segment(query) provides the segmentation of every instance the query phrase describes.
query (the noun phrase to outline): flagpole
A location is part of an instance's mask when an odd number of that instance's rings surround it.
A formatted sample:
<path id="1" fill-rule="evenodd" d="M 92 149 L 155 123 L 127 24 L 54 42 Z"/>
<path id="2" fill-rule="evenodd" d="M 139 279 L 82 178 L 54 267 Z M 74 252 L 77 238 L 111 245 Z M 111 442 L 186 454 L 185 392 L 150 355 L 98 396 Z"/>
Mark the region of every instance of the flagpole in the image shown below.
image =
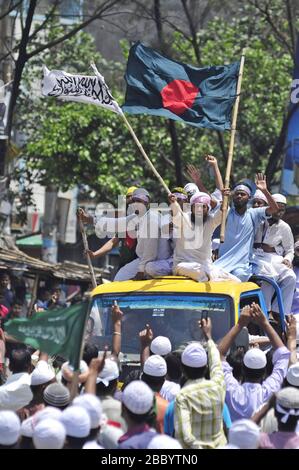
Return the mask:
<path id="1" fill-rule="evenodd" d="M 140 151 L 151 169 L 164 188 L 168 194 L 172 194 L 171 193 L 168 187 L 163 179 L 156 169 L 147 155 L 143 147 L 126 117 L 124 113 L 122 111 L 121 116 L 124 121 L 134 140 Z"/>
<path id="2" fill-rule="evenodd" d="M 230 179 L 233 157 L 235 139 L 236 131 L 236 126 L 239 106 L 241 87 L 243 75 L 244 66 L 245 58 L 245 47 L 242 51 L 241 59 L 236 92 L 237 97 L 234 105 L 232 121 L 229 148 L 225 179 L 224 187 L 229 188 Z M 226 219 L 228 210 L 228 196 L 224 196 L 222 206 L 222 215 L 220 235 L 220 242 L 223 243 L 224 242 L 225 234 Z"/>
<path id="3" fill-rule="evenodd" d="M 86 253 L 89 270 L 91 276 L 91 280 L 93 288 L 97 287 L 97 284 L 95 275 L 92 263 L 91 262 L 90 256 L 88 252 L 89 246 L 88 248 L 88 243 L 86 233 L 82 220 L 79 217 L 79 224 L 83 242 L 84 248 Z"/>

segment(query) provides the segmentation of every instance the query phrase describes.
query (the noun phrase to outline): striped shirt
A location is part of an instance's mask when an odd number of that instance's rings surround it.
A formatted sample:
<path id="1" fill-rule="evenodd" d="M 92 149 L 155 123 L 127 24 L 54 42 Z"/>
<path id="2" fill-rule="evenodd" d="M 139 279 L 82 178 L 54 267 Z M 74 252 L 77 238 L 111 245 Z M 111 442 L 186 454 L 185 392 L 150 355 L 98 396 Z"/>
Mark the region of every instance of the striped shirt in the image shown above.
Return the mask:
<path id="1" fill-rule="evenodd" d="M 219 352 L 213 341 L 209 339 L 208 344 L 208 358 L 210 374 L 210 380 L 203 379 L 192 380 L 188 380 L 176 397 L 175 406 L 175 435 L 183 447 L 192 449 L 211 448 L 216 448 L 226 444 L 226 440 L 223 429 L 223 422 L 222 417 L 225 395 L 225 384 Z"/>

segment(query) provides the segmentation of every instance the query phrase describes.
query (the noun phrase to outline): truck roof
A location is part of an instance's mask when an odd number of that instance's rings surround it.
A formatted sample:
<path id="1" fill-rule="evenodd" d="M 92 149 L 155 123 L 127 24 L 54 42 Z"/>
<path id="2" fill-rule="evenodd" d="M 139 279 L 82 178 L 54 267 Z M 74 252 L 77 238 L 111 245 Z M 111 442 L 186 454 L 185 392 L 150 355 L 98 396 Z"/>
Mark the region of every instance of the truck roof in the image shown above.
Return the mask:
<path id="1" fill-rule="evenodd" d="M 155 292 L 160 292 L 193 293 L 216 294 L 224 294 L 233 298 L 238 297 L 245 292 L 260 289 L 254 282 L 244 282 L 240 283 L 232 281 L 216 282 L 197 282 L 189 278 L 174 276 L 169 276 L 148 280 L 137 281 L 131 280 L 127 281 L 106 283 L 96 287 L 92 292 L 92 296 L 103 294 L 108 294 L 135 293 L 142 292 L 146 293 Z"/>

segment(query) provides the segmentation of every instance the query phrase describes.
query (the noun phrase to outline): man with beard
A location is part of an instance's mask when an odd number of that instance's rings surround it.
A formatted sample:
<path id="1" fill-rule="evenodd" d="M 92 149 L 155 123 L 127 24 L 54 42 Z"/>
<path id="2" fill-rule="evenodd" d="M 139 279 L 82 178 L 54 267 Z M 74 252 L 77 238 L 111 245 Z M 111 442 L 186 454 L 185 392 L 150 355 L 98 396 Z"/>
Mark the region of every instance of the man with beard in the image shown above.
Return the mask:
<path id="1" fill-rule="evenodd" d="M 267 221 L 265 220 L 258 228 L 255 235 L 253 257 L 253 268 L 254 274 L 263 275 L 273 279 L 277 282 L 281 290 L 285 313 L 288 316 L 291 312 L 292 300 L 296 282 L 296 277 L 292 267 L 292 263 L 294 256 L 294 240 L 290 226 L 282 220 L 286 210 L 286 197 L 280 194 L 274 194 L 272 197 L 280 209 L 275 213 Z M 267 283 L 263 283 L 262 288 L 266 303 L 267 309 L 274 317 L 279 316 L 279 309 L 277 299 L 272 302 L 274 291 L 273 287 Z"/>
<path id="2" fill-rule="evenodd" d="M 266 177 L 260 173 L 256 177 L 256 187 L 265 195 L 269 207 L 249 208 L 247 206 L 251 196 L 251 188 L 244 183 L 238 184 L 234 187 L 233 194 L 233 206 L 229 211 L 226 223 L 225 239 L 224 243 L 220 245 L 219 252 L 219 258 L 214 262 L 214 266 L 232 274 L 244 282 L 248 281 L 252 274 L 251 258 L 253 250 L 254 236 L 256 231 L 259 226 L 266 218 L 279 211 L 279 208 L 267 188 L 266 181 Z"/>
<path id="3" fill-rule="evenodd" d="M 212 263 L 212 252 L 211 248 L 212 242 L 212 235 L 217 226 L 221 224 L 221 210 L 219 205 L 211 214 L 211 209 L 218 205 L 207 193 L 197 192 L 190 198 L 191 213 L 186 214 L 191 223 L 191 228 L 186 224 L 174 224 L 174 232 L 175 244 L 173 270 L 173 274 L 189 277 L 199 282 L 203 282 L 211 280 L 224 280 L 229 279 L 238 281 L 235 277 L 228 274 L 221 269 L 215 269 Z M 175 202 L 175 196 L 171 197 Z"/>

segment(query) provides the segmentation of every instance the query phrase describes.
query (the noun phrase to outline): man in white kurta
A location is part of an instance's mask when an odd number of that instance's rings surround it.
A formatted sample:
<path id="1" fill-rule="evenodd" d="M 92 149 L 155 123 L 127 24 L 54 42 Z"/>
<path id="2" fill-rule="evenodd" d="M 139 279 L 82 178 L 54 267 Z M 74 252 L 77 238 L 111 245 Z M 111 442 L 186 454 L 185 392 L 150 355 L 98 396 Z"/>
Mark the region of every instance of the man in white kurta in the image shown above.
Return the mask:
<path id="1" fill-rule="evenodd" d="M 271 219 L 263 222 L 258 228 L 255 235 L 254 246 L 253 266 L 255 274 L 267 276 L 275 280 L 278 284 L 281 290 L 285 313 L 286 315 L 290 314 L 296 281 L 296 277 L 292 267 L 292 263 L 294 256 L 294 240 L 290 226 L 280 218 L 285 214 L 286 202 L 286 197 L 280 194 L 273 194 L 273 198 L 279 207 L 279 212 L 273 215 Z M 262 290 L 265 298 L 268 311 L 275 313 L 279 312 L 277 298 L 272 303 L 272 298 L 274 294 L 274 290 L 268 283 L 263 283 Z"/>

